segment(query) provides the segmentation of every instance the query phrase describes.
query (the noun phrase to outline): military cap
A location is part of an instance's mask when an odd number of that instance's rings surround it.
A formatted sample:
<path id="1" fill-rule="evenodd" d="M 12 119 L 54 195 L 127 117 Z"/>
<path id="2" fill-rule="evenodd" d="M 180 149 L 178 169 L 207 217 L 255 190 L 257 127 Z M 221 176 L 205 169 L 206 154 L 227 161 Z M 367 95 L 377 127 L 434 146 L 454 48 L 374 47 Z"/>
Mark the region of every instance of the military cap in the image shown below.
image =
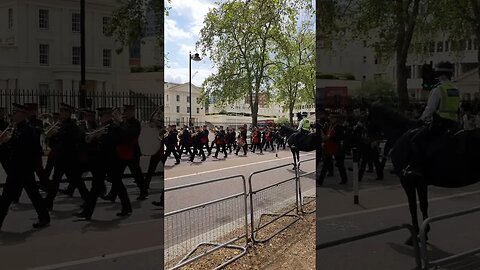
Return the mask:
<path id="1" fill-rule="evenodd" d="M 112 112 L 112 108 L 104 107 L 100 107 L 102 108 L 97 108 L 97 110 L 100 116 L 106 114 L 111 114 Z"/>
<path id="2" fill-rule="evenodd" d="M 65 103 L 61 103 L 60 106 L 60 110 L 66 110 L 64 111 L 74 112 L 76 110 L 75 107 L 74 107 L 70 105 Z"/>
<path id="3" fill-rule="evenodd" d="M 13 111 L 17 112 L 21 112 L 26 113 L 28 112 L 28 108 L 27 107 L 17 103 L 13 103 L 12 105 L 13 109 Z"/>

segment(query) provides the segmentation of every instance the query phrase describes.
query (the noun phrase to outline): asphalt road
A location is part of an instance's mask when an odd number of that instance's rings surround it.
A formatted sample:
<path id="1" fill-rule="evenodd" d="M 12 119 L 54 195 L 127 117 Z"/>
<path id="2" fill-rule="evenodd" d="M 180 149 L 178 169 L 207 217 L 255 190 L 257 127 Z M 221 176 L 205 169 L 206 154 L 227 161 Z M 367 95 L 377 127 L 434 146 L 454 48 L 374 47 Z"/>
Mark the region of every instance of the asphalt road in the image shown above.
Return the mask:
<path id="1" fill-rule="evenodd" d="M 376 181 L 373 174 L 367 174 L 367 179 L 361 185 L 359 205 L 354 205 L 351 180 L 347 186 L 337 186 L 337 178 L 327 178 L 325 187 L 317 188 L 317 243 L 323 243 L 399 225 L 411 222 L 406 198 L 397 178 L 389 174 L 387 169 L 385 181 Z M 339 270 L 355 269 L 360 270 L 383 269 L 396 270 L 415 269 L 413 249 L 403 244 L 409 235 L 408 231 L 403 230 L 316 251 L 317 269 L 328 270 L 332 269 Z M 478 222 L 480 218 L 480 212 L 433 223 L 429 243 L 429 252 L 431 259 L 439 259 L 466 250 L 477 248 L 480 241 L 480 234 L 478 230 Z M 433 216 L 477 207 L 480 196 L 480 184 L 458 189 L 429 188 L 429 215 Z M 446 266 L 441 269 L 480 269 L 480 258 L 476 256 L 462 260 L 458 263 Z M 421 215 L 419 210 L 419 219 Z"/>

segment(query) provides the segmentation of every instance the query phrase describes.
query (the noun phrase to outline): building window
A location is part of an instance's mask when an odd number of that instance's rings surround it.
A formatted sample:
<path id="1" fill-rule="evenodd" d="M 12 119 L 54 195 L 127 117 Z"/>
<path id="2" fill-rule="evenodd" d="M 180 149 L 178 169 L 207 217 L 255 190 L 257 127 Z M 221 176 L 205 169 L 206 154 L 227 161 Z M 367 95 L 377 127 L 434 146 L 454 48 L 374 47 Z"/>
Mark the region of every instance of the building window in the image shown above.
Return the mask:
<path id="1" fill-rule="evenodd" d="M 437 52 L 443 52 L 443 42 L 441 41 L 442 42 L 437 42 Z"/>
<path id="2" fill-rule="evenodd" d="M 10 8 L 8 10 L 8 29 L 12 29 L 13 27 L 13 10 L 14 9 Z"/>
<path id="3" fill-rule="evenodd" d="M 448 52 L 449 50 L 449 41 L 445 41 L 445 52 Z"/>
<path id="4" fill-rule="evenodd" d="M 104 36 L 109 37 L 112 35 L 110 27 L 111 21 L 111 17 L 103 17 L 103 25 L 102 32 Z"/>
<path id="5" fill-rule="evenodd" d="M 468 45 L 467 49 L 470 50 L 472 50 L 472 39 L 469 39 L 467 45 Z"/>
<path id="6" fill-rule="evenodd" d="M 44 66 L 48 66 L 49 64 L 49 45 L 47 44 L 40 44 L 39 47 L 39 64 Z"/>
<path id="7" fill-rule="evenodd" d="M 80 13 L 72 13 L 72 32 L 76 33 L 80 32 L 80 23 L 81 19 L 80 17 Z"/>
<path id="8" fill-rule="evenodd" d="M 72 65 L 80 65 L 80 61 L 81 49 L 80 47 L 72 47 Z"/>
<path id="9" fill-rule="evenodd" d="M 44 9 L 40 9 L 39 12 L 39 28 L 42 29 L 49 29 L 49 10 Z"/>
<path id="10" fill-rule="evenodd" d="M 430 53 L 434 53 L 435 51 L 435 43 L 433 42 L 432 41 L 429 45 L 429 51 Z"/>
<path id="11" fill-rule="evenodd" d="M 179 102 L 180 102 L 180 95 L 177 95 L 176 97 L 176 101 Z"/>
<path id="12" fill-rule="evenodd" d="M 200 102 L 199 101 L 199 97 L 196 98 L 196 103 L 199 104 Z"/>
<path id="13" fill-rule="evenodd" d="M 103 52 L 103 67 L 111 67 L 111 50 L 109 49 L 104 49 Z"/>
<path id="14" fill-rule="evenodd" d="M 197 114 L 201 113 L 200 112 L 200 109 L 198 108 L 196 108 Z"/>
<path id="15" fill-rule="evenodd" d="M 42 107 L 46 107 L 48 104 L 49 84 L 47 83 L 40 83 L 39 86 L 39 105 Z"/>
<path id="16" fill-rule="evenodd" d="M 366 63 L 367 61 L 367 57 L 365 56 L 363 56 L 363 63 Z"/>
<path id="17" fill-rule="evenodd" d="M 190 111 L 190 107 L 187 107 L 187 113 L 190 113 L 191 109 Z"/>
<path id="18" fill-rule="evenodd" d="M 190 96 L 187 96 L 187 102 L 190 102 Z"/>
<path id="19" fill-rule="evenodd" d="M 180 113 L 180 106 L 176 106 L 176 112 L 179 113 Z"/>

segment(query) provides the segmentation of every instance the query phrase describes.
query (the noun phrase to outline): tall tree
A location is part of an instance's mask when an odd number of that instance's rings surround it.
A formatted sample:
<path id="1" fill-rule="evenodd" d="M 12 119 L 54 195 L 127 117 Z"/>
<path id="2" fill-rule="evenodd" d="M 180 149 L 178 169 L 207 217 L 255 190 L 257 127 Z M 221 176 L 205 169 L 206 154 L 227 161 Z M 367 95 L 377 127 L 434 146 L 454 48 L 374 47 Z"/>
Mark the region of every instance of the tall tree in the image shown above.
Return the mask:
<path id="1" fill-rule="evenodd" d="M 219 104 L 233 103 L 244 98 L 250 106 L 252 121 L 252 125 L 257 125 L 259 99 L 260 95 L 266 95 L 272 80 L 268 73 L 269 67 L 276 64 L 272 58 L 272 49 L 276 38 L 280 35 L 281 21 L 281 16 L 288 16 L 293 10 L 286 6 L 287 0 L 253 0 L 244 2 L 237 0 L 229 0 L 210 10 L 206 16 L 200 35 L 200 39 L 197 45 L 203 54 L 208 56 L 219 70 L 203 82 L 204 91 L 215 98 Z"/>
<path id="2" fill-rule="evenodd" d="M 315 95 L 315 80 L 314 76 L 315 70 L 315 34 L 313 28 L 313 8 L 310 4 L 305 11 L 307 15 L 306 19 L 302 21 L 296 18 L 285 25 L 281 35 L 276 43 L 275 54 L 275 59 L 279 64 L 271 67 L 271 72 L 274 82 L 274 88 L 276 91 L 276 100 L 285 106 L 283 107 L 288 110 L 290 124 L 293 124 L 293 110 L 298 101 L 310 105 L 314 105 Z"/>
<path id="3" fill-rule="evenodd" d="M 374 48 L 379 56 L 386 60 L 395 59 L 396 86 L 396 91 L 398 95 L 400 109 L 404 109 L 408 106 L 409 100 L 407 85 L 408 71 L 406 63 L 410 52 L 414 52 L 411 47 L 412 41 L 416 39 L 420 40 L 430 38 L 431 34 L 425 25 L 429 23 L 428 16 L 431 11 L 432 0 L 394 0 L 390 1 L 376 0 L 350 0 L 339 3 L 332 1 L 321 1 L 324 7 L 320 12 L 319 16 L 325 17 L 319 21 L 325 24 L 326 29 L 321 32 L 326 40 L 333 40 L 341 34 L 348 33 L 351 38 L 358 40 L 367 38 L 371 41 L 370 46 Z M 332 11 L 334 15 L 326 13 Z M 321 24 L 320 28 L 324 28 Z"/>

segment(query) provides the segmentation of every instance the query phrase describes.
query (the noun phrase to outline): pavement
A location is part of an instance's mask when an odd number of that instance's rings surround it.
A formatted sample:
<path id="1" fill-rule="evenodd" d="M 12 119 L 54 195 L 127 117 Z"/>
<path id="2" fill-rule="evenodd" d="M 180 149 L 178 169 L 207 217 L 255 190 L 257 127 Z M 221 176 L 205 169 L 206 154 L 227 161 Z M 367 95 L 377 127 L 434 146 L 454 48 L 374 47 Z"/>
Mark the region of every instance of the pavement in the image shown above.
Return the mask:
<path id="1" fill-rule="evenodd" d="M 349 182 L 346 186 L 339 186 L 337 177 L 327 178 L 323 187 L 317 188 L 317 244 L 329 242 L 378 230 L 411 222 L 406 196 L 403 191 L 397 177 L 388 173 L 390 165 L 385 170 L 387 178 L 383 181 L 377 181 L 372 173 L 366 174 L 366 178 L 360 185 L 360 204 L 354 206 L 351 178 L 351 171 Z M 328 270 L 344 270 L 353 269 L 360 270 L 383 269 L 396 270 L 415 269 L 415 262 L 412 248 L 403 244 L 410 234 L 406 230 L 389 233 L 333 247 L 317 250 L 317 269 Z M 431 259 L 438 259 L 478 247 L 480 236 L 478 232 L 478 222 L 480 218 L 480 212 L 436 222 L 431 225 L 432 229 L 429 235 L 429 255 Z M 429 187 L 429 215 L 433 216 L 477 207 L 480 196 L 480 183 L 472 186 L 456 189 L 450 189 Z M 453 265 L 448 265 L 440 269 L 480 269 L 480 257 L 473 256 Z M 421 221 L 421 214 L 419 210 L 419 217 Z"/>
<path id="2" fill-rule="evenodd" d="M 1 269 L 15 270 L 20 269 L 100 269 L 104 270 L 115 269 L 137 269 L 154 270 L 163 269 L 163 254 L 164 211 L 151 205 L 151 201 L 159 199 L 161 189 L 164 184 L 160 177 L 153 177 L 151 185 L 150 196 L 148 200 L 141 202 L 134 201 L 139 192 L 132 179 L 124 179 L 133 207 L 133 214 L 126 218 L 119 218 L 114 215 L 120 210 L 119 202 L 111 203 L 100 200 L 91 221 L 81 221 L 71 216 L 78 210 L 81 203 L 77 192 L 73 198 L 63 195 L 58 195 L 54 205 L 54 210 L 51 214 L 52 220 L 50 227 L 39 230 L 31 230 L 31 225 L 36 219 L 36 214 L 24 192 L 18 204 L 12 206 L 0 233 L 0 261 Z M 233 175 L 242 175 L 247 178 L 252 172 L 282 165 L 283 167 L 274 171 L 270 171 L 252 180 L 254 189 L 262 188 L 283 179 L 294 176 L 291 166 L 291 153 L 281 150 L 277 159 L 274 153 L 256 154 L 249 152 L 247 157 L 230 155 L 226 160 L 210 158 L 201 164 L 198 159 L 193 163 L 186 162 L 187 156 L 182 157 L 182 164 L 174 165 L 174 159 L 168 159 L 165 168 L 165 188 L 208 180 Z M 165 196 L 166 206 L 165 213 L 180 209 L 227 195 L 238 192 L 237 187 L 243 188 L 241 184 L 236 186 L 229 182 L 223 182 L 222 184 L 207 188 L 199 187 L 196 191 L 178 192 L 173 197 L 168 191 Z M 232 207 L 238 207 L 238 202 L 232 201 L 226 209 L 215 209 L 216 213 L 223 213 Z M 314 161 L 302 165 L 304 171 L 314 171 Z M 148 162 L 148 157 L 142 157 L 142 166 L 145 171 Z M 220 218 L 210 224 L 212 228 L 225 221 Z M 313 180 L 305 188 L 305 191 L 314 189 Z M 313 153 L 305 154 L 302 159 L 313 158 Z M 199 236 L 198 232 L 193 231 L 192 237 Z"/>

